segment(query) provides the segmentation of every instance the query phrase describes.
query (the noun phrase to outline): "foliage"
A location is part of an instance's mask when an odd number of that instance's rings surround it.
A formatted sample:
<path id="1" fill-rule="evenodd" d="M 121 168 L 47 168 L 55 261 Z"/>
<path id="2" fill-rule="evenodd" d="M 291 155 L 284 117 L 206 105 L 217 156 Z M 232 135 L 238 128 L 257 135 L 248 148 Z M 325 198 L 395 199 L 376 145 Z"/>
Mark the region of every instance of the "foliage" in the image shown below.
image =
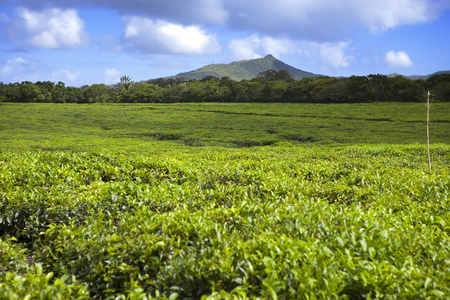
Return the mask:
<path id="1" fill-rule="evenodd" d="M 92 85 L 87 87 L 82 90 L 82 97 L 79 102 L 82 103 L 100 103 L 111 102 L 109 101 L 111 97 L 108 95 L 112 93 L 112 92 L 111 88 L 104 84 L 94 84 Z"/>
<path id="2" fill-rule="evenodd" d="M 64 275 L 60 278 L 55 279 L 52 272 L 45 273 L 41 265 L 32 263 L 33 258 L 26 255 L 27 250 L 22 248 L 20 245 L 13 243 L 17 240 L 14 238 L 7 240 L 0 239 L 0 298 L 5 299 L 88 299 L 89 293 L 85 285 L 76 282 L 75 278 Z"/>
<path id="3" fill-rule="evenodd" d="M 258 75 L 259 78 L 264 78 L 270 81 L 273 80 L 287 80 L 291 79 L 292 81 L 293 77 L 292 74 L 291 74 L 286 70 L 280 70 L 278 71 L 271 69 L 267 70 L 260 73 Z"/>
<path id="4" fill-rule="evenodd" d="M 131 103 L 145 103 L 204 102 L 277 102 L 300 103 L 362 103 L 385 102 L 422 102 L 426 96 L 427 89 L 431 91 L 435 102 L 448 102 L 450 98 L 450 74 L 434 75 L 427 80 L 409 80 L 402 76 L 390 77 L 382 75 L 354 76 L 347 78 L 321 77 L 307 77 L 297 80 L 293 80 L 292 75 L 286 69 L 278 70 L 268 69 L 258 74 L 253 79 L 236 81 L 227 76 L 218 76 L 206 75 L 197 80 L 180 78 L 161 78 L 135 84 L 128 76 L 123 76 L 117 85 L 109 86 L 102 84 L 95 84 L 81 88 L 65 87 L 64 83 L 42 82 L 33 83 L 29 82 L 10 84 L 0 84 L 0 102 L 43 102 L 66 103 L 108 103 L 112 102 Z"/>
<path id="5" fill-rule="evenodd" d="M 27 251 L 27 249 L 17 244 L 13 244 L 18 240 L 15 238 L 11 238 L 6 240 L 0 239 L 0 276 L 7 272 L 11 272 L 18 273 L 26 272 L 28 264 L 27 257 L 25 254 Z M 3 232 L 2 236 L 6 236 Z"/>
<path id="6" fill-rule="evenodd" d="M 135 84 L 129 76 L 128 76 L 125 75 L 120 78 L 119 87 L 123 89 L 128 90 Z"/>
<path id="7" fill-rule="evenodd" d="M 434 103 L 432 138 L 431 152 L 433 169 L 428 171 L 426 146 L 418 144 L 424 139 L 424 106 L 420 103 L 333 104 L 223 104 L 213 103 L 165 104 L 110 104 L 78 105 L 1 103 L 0 119 L 0 299 L 427 299 L 445 299 L 450 293 L 450 220 L 449 103 Z M 231 82 L 212 78 L 205 82 L 211 92 L 218 93 Z M 263 79 L 241 83 L 261 89 Z M 137 84 L 126 91 L 128 96 L 144 87 Z M 269 82 L 275 92 L 277 80 Z"/>
<path id="8" fill-rule="evenodd" d="M 433 173 L 427 174 L 426 149 L 422 146 L 397 146 L 376 145 L 332 148 L 300 148 L 266 147 L 247 149 L 200 149 L 195 152 L 173 151 L 169 153 L 151 154 L 87 153 L 51 151 L 10 151 L 0 153 L 1 179 L 0 194 L 3 231 L 21 240 L 27 235 L 27 244 L 37 265 L 20 273 L 9 270 L 2 275 L 3 291 L 25 296 L 25 291 L 37 294 L 47 291 L 85 297 L 84 285 L 88 286 L 90 298 L 160 297 L 165 298 L 225 298 L 229 297 L 268 298 L 442 298 L 449 293 L 450 276 L 447 258 L 450 253 L 448 200 L 450 193 L 449 145 L 432 146 L 435 167 Z M 14 246 L 20 255 L 23 246 Z"/>
<path id="9" fill-rule="evenodd" d="M 34 149 L 54 150 L 101 151 L 100 149 L 138 151 L 167 148 L 177 149 L 186 145 L 212 147 L 216 146 L 233 147 L 245 147 L 271 145 L 282 142 L 297 146 L 304 146 L 318 144 L 381 143 L 395 144 L 426 143 L 426 107 L 421 103 L 326 104 L 246 103 L 127 104 L 100 104 L 88 105 L 66 104 L 23 104 L 3 103 L 0 112 L 0 138 L 2 147 L 9 149 L 20 149 L 26 151 Z M 431 143 L 450 143 L 450 105 L 446 103 L 433 103 L 431 109 Z M 220 84 L 211 84 L 211 90 L 220 90 Z M 139 84 L 129 90 L 131 94 L 139 88 Z M 255 83 L 255 94 L 259 84 Z"/>

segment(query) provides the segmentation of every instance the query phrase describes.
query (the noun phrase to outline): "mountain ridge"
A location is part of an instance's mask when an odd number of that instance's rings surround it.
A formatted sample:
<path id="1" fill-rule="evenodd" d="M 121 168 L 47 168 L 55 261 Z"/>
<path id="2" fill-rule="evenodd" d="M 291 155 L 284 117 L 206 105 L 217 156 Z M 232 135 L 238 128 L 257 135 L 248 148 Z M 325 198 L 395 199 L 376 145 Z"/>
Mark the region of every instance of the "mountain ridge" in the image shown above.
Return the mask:
<path id="1" fill-rule="evenodd" d="M 322 75 L 312 73 L 295 68 L 277 59 L 273 55 L 269 54 L 262 58 L 238 61 L 232 62 L 228 64 L 211 64 L 192 71 L 184 72 L 168 78 L 182 78 L 199 80 L 207 76 L 212 76 L 220 78 L 225 77 L 229 77 L 230 79 L 238 81 L 246 79 L 248 80 L 257 77 L 260 73 L 271 69 L 276 71 L 287 70 L 297 80 L 307 77 L 317 77 Z"/>
<path id="2" fill-rule="evenodd" d="M 450 74 L 450 70 L 445 70 L 447 71 L 438 71 L 431 74 L 425 75 L 409 75 L 393 74 L 389 74 L 388 77 L 402 76 L 408 79 L 413 80 L 426 80 L 432 77 L 433 76 L 437 75 Z"/>
<path id="3" fill-rule="evenodd" d="M 226 64 L 210 64 L 194 70 L 180 73 L 176 75 L 167 77 L 166 78 L 172 79 L 183 78 L 187 80 L 200 80 L 206 77 L 211 76 L 219 78 L 227 77 L 235 81 L 248 80 L 257 77 L 260 73 L 271 69 L 276 71 L 285 70 L 292 74 L 294 79 L 298 80 L 307 77 L 319 77 L 323 76 L 328 77 L 327 75 L 316 74 L 293 67 L 279 60 L 272 55 L 269 54 L 262 58 L 236 61 Z M 450 70 L 446 71 L 439 71 L 426 75 L 403 75 L 395 73 L 385 75 L 389 77 L 402 76 L 410 80 L 426 80 L 435 75 L 450 74 Z M 342 76 L 346 78 L 351 76 Z"/>

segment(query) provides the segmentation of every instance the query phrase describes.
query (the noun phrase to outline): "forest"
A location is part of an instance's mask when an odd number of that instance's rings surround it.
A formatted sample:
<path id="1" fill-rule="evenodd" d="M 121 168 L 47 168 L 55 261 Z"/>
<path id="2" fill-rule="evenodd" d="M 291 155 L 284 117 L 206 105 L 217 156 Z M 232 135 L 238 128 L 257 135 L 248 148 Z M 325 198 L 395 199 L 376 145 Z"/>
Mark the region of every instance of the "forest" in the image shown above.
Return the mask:
<path id="1" fill-rule="evenodd" d="M 294 80 L 291 74 L 285 70 L 276 71 L 268 70 L 249 80 L 235 81 L 227 77 L 219 78 L 212 76 L 207 76 L 200 80 L 189 80 L 182 78 L 164 78 L 154 79 L 143 82 L 133 82 L 129 76 L 122 76 L 119 83 L 113 85 L 95 84 L 78 87 L 67 86 L 62 82 L 41 81 L 33 83 L 28 81 L 8 84 L 0 82 L 0 102 L 73 103 L 178 103 L 195 102 L 250 103 L 254 102 L 291 103 L 361 103 L 384 102 L 422 102 L 426 96 L 427 91 L 431 91 L 434 101 L 441 102 L 450 102 L 450 74 L 435 75 L 425 80 L 411 80 L 401 76 L 394 77 L 377 74 L 365 76 L 304 78 L 300 80 Z"/>

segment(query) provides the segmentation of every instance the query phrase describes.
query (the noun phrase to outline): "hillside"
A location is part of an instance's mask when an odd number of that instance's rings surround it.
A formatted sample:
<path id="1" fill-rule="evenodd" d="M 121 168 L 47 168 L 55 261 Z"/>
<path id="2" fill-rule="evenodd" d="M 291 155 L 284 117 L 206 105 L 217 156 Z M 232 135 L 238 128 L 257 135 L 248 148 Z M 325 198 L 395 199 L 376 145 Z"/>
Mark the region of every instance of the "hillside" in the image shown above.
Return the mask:
<path id="1" fill-rule="evenodd" d="M 218 78 L 227 77 L 234 80 L 239 81 L 244 79 L 248 80 L 257 77 L 260 73 L 271 69 L 277 71 L 286 70 L 293 75 L 294 79 L 298 80 L 307 77 L 314 77 L 323 76 L 325 75 L 316 74 L 298 69 L 287 64 L 277 59 L 273 55 L 269 54 L 263 58 L 238 61 L 227 64 L 211 64 L 192 71 L 180 73 L 176 75 L 169 77 L 173 79 L 177 78 L 181 78 L 199 80 L 207 76 L 213 76 Z M 402 76 L 411 80 L 417 80 L 419 79 L 426 80 L 434 75 L 449 74 L 450 71 L 440 71 L 427 75 L 403 75 L 395 73 L 387 75 L 389 77 Z"/>
<path id="2" fill-rule="evenodd" d="M 427 75 L 403 75 L 395 73 L 387 75 L 389 77 L 403 76 L 404 77 L 411 80 L 427 80 L 432 77 L 436 75 L 450 74 L 450 71 L 440 71 Z"/>
<path id="3" fill-rule="evenodd" d="M 214 76 L 220 78 L 228 76 L 231 79 L 238 81 L 245 79 L 251 79 L 255 77 L 260 73 L 271 69 L 276 71 L 283 70 L 289 71 L 296 80 L 306 77 L 316 77 L 320 75 L 297 69 L 277 59 L 273 56 L 269 54 L 263 58 L 233 62 L 229 64 L 213 64 L 205 66 L 196 70 L 195 70 L 178 74 L 170 78 L 179 78 L 194 79 L 198 80 L 208 76 Z"/>

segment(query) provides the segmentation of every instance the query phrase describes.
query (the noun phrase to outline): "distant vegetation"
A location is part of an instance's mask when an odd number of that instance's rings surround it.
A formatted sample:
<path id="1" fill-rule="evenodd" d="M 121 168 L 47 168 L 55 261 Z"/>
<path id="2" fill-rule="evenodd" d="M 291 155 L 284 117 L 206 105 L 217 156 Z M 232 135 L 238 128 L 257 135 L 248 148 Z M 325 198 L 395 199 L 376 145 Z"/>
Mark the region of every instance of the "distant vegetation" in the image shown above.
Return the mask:
<path id="1" fill-rule="evenodd" d="M 267 70 L 250 80 L 236 81 L 226 77 L 220 78 L 212 76 L 205 77 L 200 80 L 177 78 L 161 78 L 139 83 L 135 83 L 127 76 L 122 77 L 122 81 L 115 85 L 95 84 L 78 88 L 65 86 L 64 82 L 26 82 L 10 84 L 0 83 L 0 102 L 74 103 L 166 103 L 189 102 L 222 102 L 226 103 L 265 102 L 300 103 L 359 103 L 382 102 L 420 102 L 426 99 L 426 91 L 430 90 L 433 95 L 433 100 L 443 102 L 450 101 L 450 74 L 435 75 L 426 80 L 409 80 L 402 76 L 390 77 L 384 75 L 354 76 L 348 78 L 318 77 L 295 80 L 287 70 Z"/>
<path id="2" fill-rule="evenodd" d="M 49 81 L 32 83 L 28 82 L 5 84 L 0 82 L 0 102 L 77 103 L 166 103 L 189 102 L 222 102 L 226 103 L 265 102 L 300 103 L 359 103 L 382 102 L 419 102 L 424 100 L 427 90 L 433 93 L 433 100 L 443 102 L 450 101 L 450 75 L 448 71 L 439 72 L 426 76 L 412 76 L 406 77 L 395 74 L 383 75 L 354 76 L 347 78 L 327 77 L 297 69 L 269 55 L 263 58 L 233 62 L 229 64 L 211 64 L 193 71 L 182 73 L 172 77 L 155 79 L 137 83 L 128 76 L 122 76 L 119 83 L 114 85 L 96 84 L 79 88 L 66 86 L 63 82 L 54 83 Z"/>
<path id="3" fill-rule="evenodd" d="M 36 148 L 41 149 L 89 151 L 98 151 L 105 148 L 118 150 L 153 149 L 156 142 L 167 148 L 176 148 L 182 146 L 197 147 L 204 146 L 220 146 L 228 148 L 235 148 L 274 145 L 296 146 L 305 145 L 332 145 L 377 143 L 400 144 L 418 143 L 426 145 L 426 106 L 422 103 L 327 104 L 247 103 L 188 103 L 166 104 L 109 104 L 75 105 L 5 103 L 0 106 L 0 141 L 3 148 L 18 149 L 25 151 Z M 432 104 L 432 117 L 431 142 L 450 144 L 450 102 Z"/>

